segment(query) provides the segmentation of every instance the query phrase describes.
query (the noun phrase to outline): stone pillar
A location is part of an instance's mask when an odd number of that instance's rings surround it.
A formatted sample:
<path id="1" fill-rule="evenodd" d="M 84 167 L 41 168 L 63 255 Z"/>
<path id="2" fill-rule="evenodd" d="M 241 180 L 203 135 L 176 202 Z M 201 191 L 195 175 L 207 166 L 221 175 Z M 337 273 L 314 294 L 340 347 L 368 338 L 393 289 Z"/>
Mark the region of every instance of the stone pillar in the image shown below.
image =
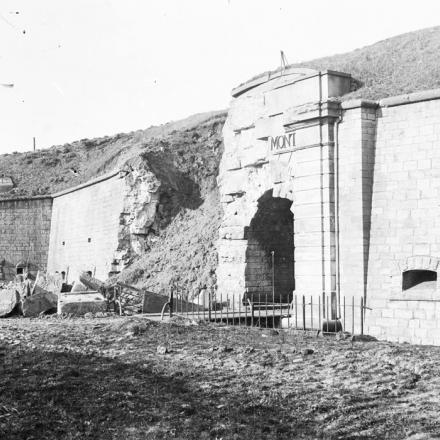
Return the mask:
<path id="1" fill-rule="evenodd" d="M 339 235 L 340 247 L 340 273 L 341 295 L 361 297 L 366 295 L 370 238 L 371 212 L 375 148 L 377 102 L 354 100 L 342 104 L 343 112 L 343 118 L 339 127 L 339 219 L 340 231 Z"/>
<path id="2" fill-rule="evenodd" d="M 322 293 L 330 295 L 335 289 L 335 239 L 334 178 L 334 124 L 339 116 L 339 103 L 325 101 L 289 109 L 285 114 L 284 123 L 287 131 L 295 133 L 296 145 L 292 160 L 293 190 L 293 210 L 295 221 L 294 230 L 296 294 L 319 297 Z"/>

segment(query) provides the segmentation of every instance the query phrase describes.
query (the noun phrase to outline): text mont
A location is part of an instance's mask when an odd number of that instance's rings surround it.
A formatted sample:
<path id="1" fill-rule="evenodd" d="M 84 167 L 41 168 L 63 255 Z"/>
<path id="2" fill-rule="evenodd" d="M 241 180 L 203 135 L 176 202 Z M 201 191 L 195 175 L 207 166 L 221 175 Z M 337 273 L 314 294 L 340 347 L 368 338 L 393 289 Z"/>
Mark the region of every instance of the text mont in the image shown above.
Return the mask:
<path id="1" fill-rule="evenodd" d="M 270 151 L 274 152 L 276 151 L 293 148 L 295 145 L 295 133 L 291 133 L 284 135 L 280 136 L 272 137 L 269 138 L 270 146 Z"/>

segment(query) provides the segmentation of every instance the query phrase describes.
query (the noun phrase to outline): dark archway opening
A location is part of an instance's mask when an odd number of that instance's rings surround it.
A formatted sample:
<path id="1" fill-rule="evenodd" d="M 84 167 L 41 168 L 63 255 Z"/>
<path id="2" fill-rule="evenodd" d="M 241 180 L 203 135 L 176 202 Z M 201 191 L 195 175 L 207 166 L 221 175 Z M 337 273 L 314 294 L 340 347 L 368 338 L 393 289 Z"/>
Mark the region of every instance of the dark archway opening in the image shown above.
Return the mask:
<path id="1" fill-rule="evenodd" d="M 428 270 L 409 270 L 402 273 L 402 291 L 417 287 L 419 289 L 431 289 L 435 290 L 436 286 L 437 278 L 437 272 Z"/>
<path id="2" fill-rule="evenodd" d="M 245 280 L 247 295 L 253 302 L 273 302 L 290 302 L 295 288 L 294 267 L 294 238 L 293 215 L 290 209 L 292 203 L 289 199 L 273 197 L 272 190 L 267 192 L 258 200 L 258 209 L 249 226 L 245 231 L 247 242 Z"/>

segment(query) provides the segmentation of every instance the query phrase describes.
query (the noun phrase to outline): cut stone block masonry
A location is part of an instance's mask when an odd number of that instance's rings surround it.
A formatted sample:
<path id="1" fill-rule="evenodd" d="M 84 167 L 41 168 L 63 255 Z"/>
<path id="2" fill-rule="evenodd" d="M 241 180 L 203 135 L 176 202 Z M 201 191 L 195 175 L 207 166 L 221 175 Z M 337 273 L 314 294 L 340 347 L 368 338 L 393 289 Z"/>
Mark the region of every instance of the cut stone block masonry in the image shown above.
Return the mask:
<path id="1" fill-rule="evenodd" d="M 275 297 L 275 301 L 288 301 L 293 293 L 310 297 L 317 303 L 323 293 L 336 298 L 362 296 L 366 302 L 365 331 L 382 339 L 420 343 L 440 344 L 440 292 L 437 280 L 440 245 L 440 214 L 439 209 L 440 179 L 440 91 L 431 91 L 374 101 L 342 101 L 338 99 L 352 89 L 351 75 L 331 71 L 319 72 L 307 69 L 289 69 L 266 74 L 235 89 L 224 131 L 225 148 L 218 180 L 224 212 L 219 241 L 218 290 L 225 294 Z"/>

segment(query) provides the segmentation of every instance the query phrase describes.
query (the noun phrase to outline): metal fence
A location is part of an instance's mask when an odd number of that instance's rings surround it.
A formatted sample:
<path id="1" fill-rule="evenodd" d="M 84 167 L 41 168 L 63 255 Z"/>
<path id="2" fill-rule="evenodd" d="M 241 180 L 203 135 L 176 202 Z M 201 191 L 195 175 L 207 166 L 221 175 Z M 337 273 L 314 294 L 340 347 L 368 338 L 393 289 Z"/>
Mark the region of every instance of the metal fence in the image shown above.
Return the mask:
<path id="1" fill-rule="evenodd" d="M 306 331 L 321 331 L 331 333 L 342 331 L 360 334 L 364 334 L 365 304 L 363 297 L 337 297 L 335 293 L 305 296 L 293 294 L 288 298 L 271 294 L 236 295 L 232 294 L 226 295 L 219 294 L 216 298 L 209 298 L 197 296 L 190 300 L 186 293 L 177 289 L 170 292 L 169 302 L 165 305 L 162 314 L 167 313 L 171 316 L 176 315 L 184 316 L 193 319 L 221 323 L 226 325 L 251 326 L 270 328 L 288 328 Z"/>

